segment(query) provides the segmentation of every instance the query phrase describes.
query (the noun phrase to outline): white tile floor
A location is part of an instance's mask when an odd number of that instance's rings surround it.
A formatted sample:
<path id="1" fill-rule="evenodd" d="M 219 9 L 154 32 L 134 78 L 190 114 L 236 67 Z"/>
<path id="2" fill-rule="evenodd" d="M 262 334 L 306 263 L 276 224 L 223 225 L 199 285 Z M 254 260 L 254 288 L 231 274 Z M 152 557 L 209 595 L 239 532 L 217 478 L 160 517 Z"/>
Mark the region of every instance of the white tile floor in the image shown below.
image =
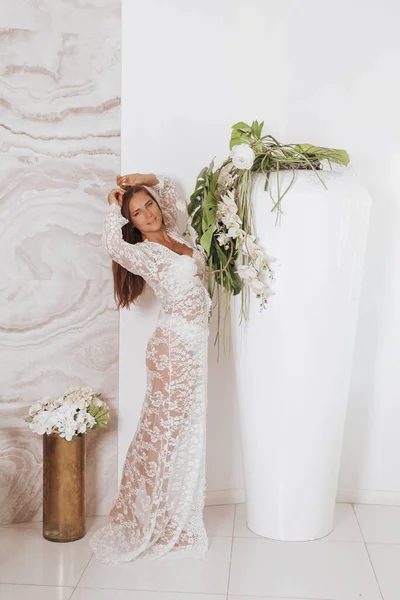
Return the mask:
<path id="1" fill-rule="evenodd" d="M 247 529 L 244 504 L 209 507 L 205 509 L 206 526 L 210 537 L 210 549 L 206 561 L 184 560 L 141 561 L 115 566 L 106 566 L 93 558 L 88 543 L 88 538 L 69 544 L 54 544 L 41 538 L 41 523 L 25 524 L 0 528 L 0 600 L 355 600 L 400 600 L 400 507 L 337 504 L 335 530 L 323 540 L 305 543 L 282 543 L 259 537 Z M 105 517 L 88 518 L 88 528 L 92 530 L 104 524 Z"/>

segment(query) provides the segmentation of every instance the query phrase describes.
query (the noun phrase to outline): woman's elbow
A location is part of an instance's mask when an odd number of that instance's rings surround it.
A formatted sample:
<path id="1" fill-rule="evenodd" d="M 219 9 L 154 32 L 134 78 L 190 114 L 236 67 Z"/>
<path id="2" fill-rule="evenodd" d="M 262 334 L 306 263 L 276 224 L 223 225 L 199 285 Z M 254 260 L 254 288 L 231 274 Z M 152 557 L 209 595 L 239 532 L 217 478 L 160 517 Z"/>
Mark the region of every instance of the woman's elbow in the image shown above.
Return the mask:
<path id="1" fill-rule="evenodd" d="M 115 260 L 118 255 L 118 251 L 117 246 L 112 238 L 112 237 L 107 236 L 103 236 L 102 243 L 103 246 L 106 251 L 110 257 L 114 260 Z"/>

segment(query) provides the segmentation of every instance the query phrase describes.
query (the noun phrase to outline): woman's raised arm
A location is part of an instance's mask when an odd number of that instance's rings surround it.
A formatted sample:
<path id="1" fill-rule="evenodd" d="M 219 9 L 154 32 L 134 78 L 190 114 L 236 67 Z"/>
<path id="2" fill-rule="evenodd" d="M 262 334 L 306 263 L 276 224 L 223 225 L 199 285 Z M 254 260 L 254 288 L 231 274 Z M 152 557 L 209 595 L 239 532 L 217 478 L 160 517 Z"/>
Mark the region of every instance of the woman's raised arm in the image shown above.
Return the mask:
<path id="1" fill-rule="evenodd" d="M 112 259 L 126 269 L 133 273 L 141 276 L 145 275 L 147 270 L 145 257 L 139 246 L 124 241 L 121 228 L 129 221 L 122 216 L 119 202 L 122 201 L 122 192 L 119 190 L 114 190 L 109 194 L 108 201 L 110 206 L 108 214 L 104 221 L 103 228 L 103 235 L 102 237 L 103 245 Z"/>

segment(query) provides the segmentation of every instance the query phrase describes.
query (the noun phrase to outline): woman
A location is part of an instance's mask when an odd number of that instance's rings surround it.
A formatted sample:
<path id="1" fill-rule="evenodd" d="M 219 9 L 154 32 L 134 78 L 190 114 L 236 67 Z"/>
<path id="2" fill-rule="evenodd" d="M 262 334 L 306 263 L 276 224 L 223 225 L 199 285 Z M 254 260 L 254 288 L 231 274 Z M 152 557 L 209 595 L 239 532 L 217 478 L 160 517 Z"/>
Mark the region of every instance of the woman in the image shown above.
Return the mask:
<path id="1" fill-rule="evenodd" d="M 177 197 L 174 182 L 160 176 L 135 174 L 117 178 L 117 184 L 126 191 L 112 190 L 108 199 L 110 210 L 104 224 L 103 242 L 113 261 L 115 295 L 118 306 L 129 306 L 140 295 L 146 282 L 152 287 L 161 304 L 157 325 L 148 343 L 146 352 L 147 386 L 139 424 L 127 454 L 119 492 L 111 511 L 108 525 L 94 534 L 89 542 L 97 558 L 108 563 L 130 561 L 136 558 L 157 558 L 171 551 L 182 551 L 186 556 L 203 557 L 207 550 L 207 538 L 203 521 L 205 477 L 205 441 L 208 323 L 211 300 L 202 282 L 205 269 L 205 256 L 201 249 L 193 247 L 177 233 Z"/>

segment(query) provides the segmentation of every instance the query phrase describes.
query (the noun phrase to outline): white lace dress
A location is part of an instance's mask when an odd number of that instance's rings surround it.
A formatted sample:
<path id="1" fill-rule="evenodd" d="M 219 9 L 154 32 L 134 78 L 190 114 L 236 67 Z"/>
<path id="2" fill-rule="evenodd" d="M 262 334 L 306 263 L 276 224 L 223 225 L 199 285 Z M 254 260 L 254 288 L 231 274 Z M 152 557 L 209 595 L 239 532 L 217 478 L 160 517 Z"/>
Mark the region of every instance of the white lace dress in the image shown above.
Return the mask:
<path id="1" fill-rule="evenodd" d="M 205 270 L 204 255 L 199 248 L 194 248 L 192 257 L 178 254 L 158 243 L 146 241 L 132 245 L 123 241 L 121 227 L 127 222 L 117 205 L 112 205 L 104 224 L 103 242 L 112 259 L 133 273 L 142 276 L 153 289 L 161 304 L 161 309 L 156 327 L 148 343 L 146 352 L 147 388 L 139 424 L 127 454 L 119 492 L 110 514 L 108 525 L 95 533 L 89 542 L 97 558 L 107 563 L 125 562 L 138 558 L 158 558 L 171 551 L 183 553 L 185 557 L 205 557 L 208 545 L 203 519 L 205 483 L 205 457 L 206 425 L 208 321 L 211 301 L 201 277 L 195 275 Z M 160 176 L 158 185 L 148 189 L 156 192 L 166 227 L 170 236 L 192 247 L 177 231 L 177 198 L 174 182 Z"/>

